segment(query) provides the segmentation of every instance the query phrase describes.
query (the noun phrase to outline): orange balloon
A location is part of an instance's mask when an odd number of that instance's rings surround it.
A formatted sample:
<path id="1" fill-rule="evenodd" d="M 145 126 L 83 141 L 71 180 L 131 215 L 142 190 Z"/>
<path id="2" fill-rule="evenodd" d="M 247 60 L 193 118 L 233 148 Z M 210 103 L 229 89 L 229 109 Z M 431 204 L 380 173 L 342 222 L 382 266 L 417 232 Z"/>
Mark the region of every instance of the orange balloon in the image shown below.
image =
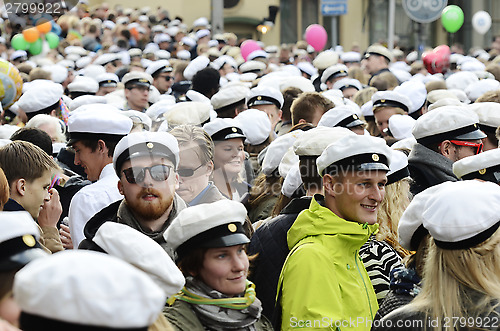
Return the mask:
<path id="1" fill-rule="evenodd" d="M 41 33 L 45 34 L 51 31 L 52 27 L 51 22 L 46 22 L 41 24 L 40 24 L 36 26 L 37 30 Z"/>
<path id="2" fill-rule="evenodd" d="M 36 28 L 32 27 L 34 28 L 29 28 L 23 31 L 23 35 L 26 41 L 30 43 L 37 41 L 40 35 L 39 31 Z"/>

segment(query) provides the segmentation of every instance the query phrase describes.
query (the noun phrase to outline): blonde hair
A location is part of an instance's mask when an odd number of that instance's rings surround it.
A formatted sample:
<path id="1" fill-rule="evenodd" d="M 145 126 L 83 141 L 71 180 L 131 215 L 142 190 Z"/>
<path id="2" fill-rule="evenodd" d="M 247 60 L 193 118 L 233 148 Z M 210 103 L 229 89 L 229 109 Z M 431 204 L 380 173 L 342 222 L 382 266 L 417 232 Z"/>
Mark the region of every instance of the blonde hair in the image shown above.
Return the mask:
<path id="1" fill-rule="evenodd" d="M 378 212 L 377 221 L 379 225 L 379 231 L 376 235 L 376 239 L 380 241 L 386 241 L 403 257 L 411 254 L 398 243 L 398 227 L 399 221 L 403 213 L 410 202 L 410 186 L 409 179 L 407 178 L 385 186 L 385 196 L 379 208 Z"/>
<path id="2" fill-rule="evenodd" d="M 491 305 L 492 301 L 500 299 L 500 281 L 497 277 L 500 273 L 500 230 L 497 230 L 488 240 L 474 247 L 457 250 L 448 250 L 437 247 L 434 238 L 430 240 L 428 253 L 424 269 L 423 285 L 421 293 L 410 303 L 410 307 L 424 313 L 433 319 L 438 318 L 442 321 L 446 318 L 451 319 L 484 316 L 492 312 L 499 304 Z M 470 294 L 474 291 L 483 295 L 479 298 Z M 443 330 L 443 322 L 435 330 Z"/>
<path id="3" fill-rule="evenodd" d="M 56 136 L 50 138 L 55 138 L 55 142 L 59 142 L 63 143 L 66 142 L 65 132 L 63 130 L 63 126 L 58 118 L 45 114 L 37 114 L 27 122 L 25 128 L 39 128 L 46 124 L 52 126 L 55 130 Z"/>
<path id="4" fill-rule="evenodd" d="M 354 97 L 353 95 L 353 100 L 357 105 L 361 107 L 362 106 L 366 103 L 371 100 L 372 96 L 377 92 L 377 89 L 373 87 L 367 87 L 355 93 Z"/>

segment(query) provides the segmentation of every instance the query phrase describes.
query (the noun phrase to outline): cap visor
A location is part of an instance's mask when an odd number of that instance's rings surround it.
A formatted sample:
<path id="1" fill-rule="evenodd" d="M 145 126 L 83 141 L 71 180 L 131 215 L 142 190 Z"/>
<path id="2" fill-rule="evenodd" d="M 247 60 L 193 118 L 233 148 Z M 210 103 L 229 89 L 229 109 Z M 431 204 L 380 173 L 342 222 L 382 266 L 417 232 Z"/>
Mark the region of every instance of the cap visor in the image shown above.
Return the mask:
<path id="1" fill-rule="evenodd" d="M 246 138 L 246 136 L 238 133 L 234 133 L 227 135 L 223 138 L 226 140 L 236 138 L 241 138 L 245 140 Z"/>
<path id="2" fill-rule="evenodd" d="M 23 267 L 30 262 L 36 259 L 46 257 L 48 255 L 43 249 L 39 248 L 31 248 L 17 254 L 13 255 L 6 259 L 0 262 L 0 271 L 4 271 L 15 270 Z"/>
<path id="3" fill-rule="evenodd" d="M 250 242 L 249 238 L 244 234 L 242 233 L 236 233 L 217 238 L 209 241 L 203 244 L 202 246 L 207 248 L 224 247 L 228 247 L 242 244 L 246 244 Z"/>
<path id="4" fill-rule="evenodd" d="M 358 119 L 346 125 L 347 128 L 349 128 L 362 125 L 364 126 L 365 124 L 364 122 Z"/>
<path id="5" fill-rule="evenodd" d="M 359 165 L 357 170 L 360 171 L 369 171 L 374 170 L 389 171 L 389 167 L 383 163 L 364 163 L 360 165 Z"/>
<path id="6" fill-rule="evenodd" d="M 488 137 L 483 132 L 479 130 L 475 130 L 475 131 L 464 134 L 454 137 L 455 140 L 471 140 L 482 139 Z"/>

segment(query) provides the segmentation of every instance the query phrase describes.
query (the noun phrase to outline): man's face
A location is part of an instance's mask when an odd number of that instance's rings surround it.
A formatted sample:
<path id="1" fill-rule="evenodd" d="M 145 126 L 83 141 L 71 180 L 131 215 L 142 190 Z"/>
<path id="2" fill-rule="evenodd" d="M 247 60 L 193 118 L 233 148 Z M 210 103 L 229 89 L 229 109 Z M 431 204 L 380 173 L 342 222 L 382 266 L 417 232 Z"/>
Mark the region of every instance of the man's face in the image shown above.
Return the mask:
<path id="1" fill-rule="evenodd" d="M 180 151 L 179 174 L 179 188 L 176 192 L 185 202 L 189 203 L 202 191 L 207 187 L 212 169 L 212 164 L 203 162 L 200 157 L 201 153 L 200 148 L 194 143 L 190 143 L 190 144 L 183 146 Z M 184 176 L 189 175 L 191 176 Z"/>
<path id="2" fill-rule="evenodd" d="M 26 193 L 22 201 L 22 205 L 25 210 L 29 212 L 34 219 L 38 218 L 40 211 L 45 202 L 50 200 L 50 196 L 48 191 L 51 181 L 51 171 L 46 170 L 42 176 L 32 181 L 26 181 L 25 185 L 25 189 Z"/>
<path id="3" fill-rule="evenodd" d="M 375 224 L 377 221 L 377 215 L 378 209 L 385 195 L 385 185 L 387 180 L 385 171 L 375 170 L 377 171 L 350 172 L 346 172 L 342 179 L 326 174 L 324 177 L 325 194 L 333 202 L 327 206 L 338 216 L 346 220 L 361 223 Z"/>
<path id="4" fill-rule="evenodd" d="M 104 96 L 108 94 L 109 93 L 113 92 L 118 88 L 115 86 L 101 86 L 96 94 L 98 96 Z"/>
<path id="5" fill-rule="evenodd" d="M 88 179 L 91 181 L 95 181 L 99 179 L 100 174 L 103 168 L 98 160 L 99 155 L 97 152 L 97 148 L 94 152 L 90 147 L 85 146 L 81 141 L 76 141 L 72 146 L 75 151 L 75 155 L 74 164 L 79 165 L 83 167 Z"/>
<path id="6" fill-rule="evenodd" d="M 271 122 L 271 128 L 273 131 L 277 123 L 281 120 L 282 112 L 280 109 L 273 104 L 269 105 L 254 105 L 253 108 L 266 112 Z"/>
<path id="7" fill-rule="evenodd" d="M 173 201 L 175 191 L 178 187 L 179 177 L 174 171 L 174 167 L 172 162 L 166 158 L 145 156 L 134 158 L 125 162 L 122 167 L 119 178 L 118 189 L 125 197 L 127 204 L 136 216 L 145 221 L 151 220 L 152 221 L 156 220 L 165 214 L 169 209 Z M 134 168 L 136 173 L 140 172 L 145 167 L 152 167 L 158 165 L 164 165 L 168 167 L 168 179 L 159 181 L 154 180 L 151 175 L 151 170 L 145 170 L 145 175 L 142 181 L 135 183 L 129 183 L 123 171 L 127 169 Z"/>
<path id="8" fill-rule="evenodd" d="M 382 131 L 387 128 L 388 128 L 389 124 L 388 122 L 390 117 L 394 115 L 399 113 L 400 108 L 390 107 L 383 107 L 374 111 L 374 115 L 377 127 L 382 134 L 382 136 L 386 136 L 388 135 Z"/>
<path id="9" fill-rule="evenodd" d="M 160 93 L 162 94 L 168 91 L 172 85 L 173 83 L 173 78 L 169 72 L 162 72 L 155 78 L 153 83 Z"/>
<path id="10" fill-rule="evenodd" d="M 135 85 L 130 88 L 125 88 L 125 96 L 127 100 L 129 107 L 134 110 L 142 111 L 148 107 L 148 99 L 150 90 L 149 86 L 139 85 Z"/>
<path id="11" fill-rule="evenodd" d="M 362 67 L 367 73 L 372 74 L 373 74 L 384 68 L 388 67 L 387 63 L 384 57 L 382 56 L 375 55 L 371 55 L 367 58 L 362 60 Z"/>
<path id="12" fill-rule="evenodd" d="M 454 162 L 455 162 L 469 156 L 472 156 L 478 154 L 478 148 L 477 144 L 481 144 L 483 142 L 479 139 L 475 140 L 459 141 L 451 140 L 453 141 L 447 140 L 444 141 L 441 146 L 442 154 L 449 159 Z M 477 145 L 475 146 L 466 146 L 468 145 Z"/>
<path id="13" fill-rule="evenodd" d="M 346 98 L 350 100 L 352 100 L 353 96 L 359 91 L 356 88 L 352 87 L 346 87 L 348 88 L 344 88 L 342 91 L 344 98 Z"/>

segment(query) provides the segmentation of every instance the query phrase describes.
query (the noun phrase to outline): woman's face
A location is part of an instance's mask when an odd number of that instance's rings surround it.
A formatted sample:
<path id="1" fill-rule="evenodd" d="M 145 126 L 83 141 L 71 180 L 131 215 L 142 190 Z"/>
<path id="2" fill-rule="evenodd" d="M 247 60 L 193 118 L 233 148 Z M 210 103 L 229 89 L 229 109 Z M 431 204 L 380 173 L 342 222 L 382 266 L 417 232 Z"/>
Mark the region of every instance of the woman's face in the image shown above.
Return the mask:
<path id="1" fill-rule="evenodd" d="M 19 327 L 19 320 L 21 311 L 14 299 L 11 291 L 10 293 L 0 300 L 0 319 L 6 320 L 9 323 L 14 326 Z"/>
<path id="2" fill-rule="evenodd" d="M 217 248 L 209 248 L 204 256 L 203 265 L 198 275 L 205 284 L 218 291 L 229 296 L 235 296 L 244 292 L 246 287 L 246 278 L 248 273 L 249 261 L 243 245 Z"/>
<path id="3" fill-rule="evenodd" d="M 214 164 L 216 169 L 220 168 L 227 173 L 234 175 L 238 174 L 242 170 L 244 158 L 244 149 L 243 140 L 240 138 L 234 138 L 223 141 L 218 142 L 215 144 L 214 155 Z"/>

